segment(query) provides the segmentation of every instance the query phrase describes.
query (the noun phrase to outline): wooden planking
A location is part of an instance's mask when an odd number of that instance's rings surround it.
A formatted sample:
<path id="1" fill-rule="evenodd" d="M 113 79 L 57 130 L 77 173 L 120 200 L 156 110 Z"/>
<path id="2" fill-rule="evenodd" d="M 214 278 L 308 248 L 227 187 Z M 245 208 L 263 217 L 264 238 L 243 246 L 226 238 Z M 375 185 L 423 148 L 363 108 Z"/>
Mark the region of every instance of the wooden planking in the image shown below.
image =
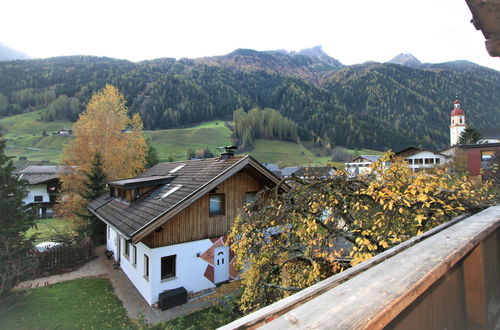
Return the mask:
<path id="1" fill-rule="evenodd" d="M 430 287 L 451 271 L 477 245 L 495 232 L 500 225 L 500 206 L 494 206 L 450 227 L 371 268 L 338 286 L 280 316 L 263 327 L 268 329 L 309 328 L 329 328 L 333 325 L 338 328 L 355 329 L 379 329 L 386 326 L 409 306 L 428 291 Z M 461 297 L 456 289 L 454 294 L 444 297 L 441 301 Z M 460 272 L 453 281 L 452 287 L 459 287 Z M 233 323 L 224 328 L 235 328 Z M 244 328 L 244 324 L 237 327 Z"/>
<path id="2" fill-rule="evenodd" d="M 391 323 L 386 326 L 386 329 L 419 330 L 420 329 L 467 329 L 464 299 L 463 294 L 464 289 L 463 282 L 463 274 L 461 265 L 457 265 L 431 287 L 411 305 L 396 317 Z"/>
<path id="3" fill-rule="evenodd" d="M 436 227 L 426 232 L 419 236 L 414 237 L 381 253 L 370 259 L 344 271 L 307 288 L 293 295 L 272 304 L 232 322 L 220 329 L 233 329 L 256 328 L 270 321 L 300 305 L 320 295 L 380 263 L 406 249 L 467 218 L 469 215 L 462 215 Z"/>
<path id="4" fill-rule="evenodd" d="M 485 329 L 488 323 L 487 312 L 487 297 L 485 277 L 484 241 L 477 246 L 475 247 L 464 261 L 463 267 L 464 269 L 464 281 L 466 301 L 466 310 L 468 322 L 471 329 Z"/>
<path id="5" fill-rule="evenodd" d="M 168 245 L 181 243 L 206 238 L 226 235 L 229 229 L 231 222 L 245 203 L 245 196 L 246 192 L 258 191 L 261 185 L 257 179 L 244 172 L 239 172 L 228 179 L 218 186 L 215 193 L 225 194 L 225 214 L 218 216 L 209 216 L 209 194 L 206 194 L 194 202 L 188 207 L 161 226 L 161 232 L 154 231 L 143 239 L 144 243 L 152 248 Z"/>

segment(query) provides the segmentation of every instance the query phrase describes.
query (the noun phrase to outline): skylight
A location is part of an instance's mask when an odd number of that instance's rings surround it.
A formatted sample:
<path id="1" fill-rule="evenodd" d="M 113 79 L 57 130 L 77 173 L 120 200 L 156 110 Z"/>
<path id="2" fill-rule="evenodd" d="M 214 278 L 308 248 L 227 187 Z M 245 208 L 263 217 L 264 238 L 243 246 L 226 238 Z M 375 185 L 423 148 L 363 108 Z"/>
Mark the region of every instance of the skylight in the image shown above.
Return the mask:
<path id="1" fill-rule="evenodd" d="M 162 200 L 163 199 L 170 195 L 183 186 L 181 185 L 176 185 L 174 186 L 169 190 L 163 194 L 161 196 Z"/>
<path id="2" fill-rule="evenodd" d="M 170 174 L 175 172 L 179 170 L 185 166 L 187 164 L 182 164 L 178 166 L 169 172 Z"/>

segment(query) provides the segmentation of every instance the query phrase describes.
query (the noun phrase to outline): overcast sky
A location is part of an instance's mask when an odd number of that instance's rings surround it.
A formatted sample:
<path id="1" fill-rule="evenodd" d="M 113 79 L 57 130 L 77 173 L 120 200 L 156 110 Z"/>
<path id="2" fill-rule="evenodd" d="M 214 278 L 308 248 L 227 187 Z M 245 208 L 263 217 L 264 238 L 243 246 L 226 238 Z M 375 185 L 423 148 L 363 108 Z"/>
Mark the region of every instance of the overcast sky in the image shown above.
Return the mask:
<path id="1" fill-rule="evenodd" d="M 249 1 L 229 0 L 181 0 L 142 1 L 112 0 L 0 0 L 0 42 L 34 57 L 47 57 L 63 55 L 96 55 L 127 59 L 134 61 L 163 57 L 188 58 L 226 54 L 238 48 L 249 48 L 259 50 L 285 49 L 294 50 L 321 45 L 326 53 L 346 64 L 360 63 L 371 60 L 381 62 L 387 61 L 400 53 L 411 53 L 423 62 L 440 62 L 463 59 L 500 70 L 500 58 L 490 58 L 484 46 L 484 36 L 470 24 L 471 14 L 464 0 L 329 0 L 325 1 L 305 0 L 301 1 L 253 0 Z"/>

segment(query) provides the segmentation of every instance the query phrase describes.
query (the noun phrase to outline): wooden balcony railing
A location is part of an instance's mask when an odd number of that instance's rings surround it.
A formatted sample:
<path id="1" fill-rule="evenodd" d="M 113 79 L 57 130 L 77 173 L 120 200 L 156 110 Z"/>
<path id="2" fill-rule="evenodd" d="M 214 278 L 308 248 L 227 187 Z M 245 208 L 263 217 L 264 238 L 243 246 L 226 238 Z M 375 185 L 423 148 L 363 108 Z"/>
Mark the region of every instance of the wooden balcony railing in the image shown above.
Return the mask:
<path id="1" fill-rule="evenodd" d="M 407 241 L 369 260 L 280 301 L 226 325 L 221 329 L 243 329 L 259 327 L 273 329 L 305 328 L 324 329 L 381 329 L 500 329 L 500 204 L 469 217 L 462 216 Z"/>

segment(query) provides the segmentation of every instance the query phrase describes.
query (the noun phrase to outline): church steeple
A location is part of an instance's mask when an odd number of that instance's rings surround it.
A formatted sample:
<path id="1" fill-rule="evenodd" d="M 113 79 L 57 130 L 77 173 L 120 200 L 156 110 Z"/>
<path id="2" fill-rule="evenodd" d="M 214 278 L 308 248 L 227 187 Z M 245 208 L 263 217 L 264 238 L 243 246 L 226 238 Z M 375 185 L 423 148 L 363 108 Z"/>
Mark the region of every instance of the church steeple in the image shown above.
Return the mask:
<path id="1" fill-rule="evenodd" d="M 460 108 L 460 102 L 457 97 L 454 103 L 454 108 L 451 112 L 450 117 L 451 122 L 450 127 L 450 145 L 452 146 L 458 144 L 460 136 L 463 131 L 466 128 L 465 115 L 464 111 Z"/>

